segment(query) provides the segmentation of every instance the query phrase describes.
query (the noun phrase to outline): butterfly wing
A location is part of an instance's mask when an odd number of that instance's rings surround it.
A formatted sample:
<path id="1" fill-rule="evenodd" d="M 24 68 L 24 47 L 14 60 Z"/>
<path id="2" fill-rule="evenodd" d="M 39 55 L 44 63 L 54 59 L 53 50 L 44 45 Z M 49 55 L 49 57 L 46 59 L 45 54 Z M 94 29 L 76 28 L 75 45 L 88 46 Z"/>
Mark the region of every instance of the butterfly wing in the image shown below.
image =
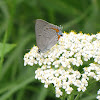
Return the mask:
<path id="1" fill-rule="evenodd" d="M 50 39 L 47 45 L 47 47 L 43 50 L 46 51 L 50 49 L 50 48 L 56 44 L 58 40 L 58 36 L 56 35 Z"/>
<path id="2" fill-rule="evenodd" d="M 45 34 L 43 31 L 43 28 L 49 23 L 45 21 L 40 19 L 37 19 L 36 22 L 35 26 L 36 40 L 37 45 L 41 51 L 43 48 L 43 46 L 44 48 L 46 44 L 44 40 Z"/>
<path id="3" fill-rule="evenodd" d="M 57 33 L 56 30 L 52 29 L 53 28 L 57 28 L 57 26 L 52 24 L 48 24 L 50 25 L 46 25 L 44 28 L 45 32 L 44 30 L 45 35 L 45 39 L 46 45 L 43 49 L 45 50 L 43 50 L 44 52 L 48 50 L 57 43 L 58 39 Z"/>
<path id="4" fill-rule="evenodd" d="M 55 25 L 52 24 L 40 19 L 37 19 L 36 22 L 35 26 L 36 38 L 37 45 L 42 53 L 43 52 L 44 52 L 51 48 L 51 47 L 57 43 L 58 37 L 57 39 L 57 34 L 56 30 L 53 29 L 58 29 L 59 27 Z"/>

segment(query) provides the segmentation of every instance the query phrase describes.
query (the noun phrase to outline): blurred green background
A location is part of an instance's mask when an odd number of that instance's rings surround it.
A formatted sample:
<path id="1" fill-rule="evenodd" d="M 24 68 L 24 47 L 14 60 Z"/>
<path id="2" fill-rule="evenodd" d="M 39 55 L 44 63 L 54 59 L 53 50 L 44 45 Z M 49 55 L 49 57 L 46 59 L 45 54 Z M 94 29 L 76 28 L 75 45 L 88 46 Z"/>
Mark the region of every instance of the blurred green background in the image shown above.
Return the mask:
<path id="1" fill-rule="evenodd" d="M 49 89 L 49 90 L 44 88 L 42 84 L 37 80 L 34 79 L 35 74 L 34 73 L 35 69 L 39 66 L 28 67 L 30 66 L 24 66 L 24 62 L 23 60 L 24 54 L 28 52 L 30 48 L 34 45 L 36 45 L 35 36 L 35 30 L 34 28 L 36 19 L 43 19 L 51 23 L 58 25 L 62 25 L 63 27 L 63 31 L 70 32 L 71 30 L 75 30 L 77 32 L 82 31 L 85 33 L 93 33 L 95 34 L 100 31 L 100 0 L 0 0 L 0 100 L 60 100 L 56 98 L 54 93 Z M 86 97 L 89 100 L 95 100 L 96 95 L 96 91 L 94 89 L 94 93 L 89 95 L 84 95 L 81 100 L 87 100 Z"/>

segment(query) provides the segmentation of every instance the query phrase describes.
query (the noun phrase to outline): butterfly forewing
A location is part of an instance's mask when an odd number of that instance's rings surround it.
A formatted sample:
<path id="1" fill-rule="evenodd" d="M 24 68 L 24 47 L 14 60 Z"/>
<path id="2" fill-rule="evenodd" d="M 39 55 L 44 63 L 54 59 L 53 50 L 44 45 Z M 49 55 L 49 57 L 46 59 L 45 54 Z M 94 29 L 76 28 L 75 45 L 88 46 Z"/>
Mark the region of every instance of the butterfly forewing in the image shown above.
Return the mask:
<path id="1" fill-rule="evenodd" d="M 51 48 L 51 47 L 57 43 L 58 38 L 57 37 L 57 33 L 55 29 L 54 31 L 54 27 L 56 29 L 60 28 L 57 26 L 52 24 L 40 19 L 37 19 L 36 22 L 35 26 L 36 38 L 37 45 L 42 53 L 43 52 L 44 52 Z"/>

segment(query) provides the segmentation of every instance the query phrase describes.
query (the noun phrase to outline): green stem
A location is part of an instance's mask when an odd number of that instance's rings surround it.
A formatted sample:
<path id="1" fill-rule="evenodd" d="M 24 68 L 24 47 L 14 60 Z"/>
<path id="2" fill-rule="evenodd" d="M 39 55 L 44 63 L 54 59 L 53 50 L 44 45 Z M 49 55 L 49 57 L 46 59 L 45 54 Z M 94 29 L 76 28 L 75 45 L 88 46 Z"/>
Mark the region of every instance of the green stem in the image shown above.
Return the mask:
<path id="1" fill-rule="evenodd" d="M 74 100 L 74 94 L 71 94 L 69 95 L 67 100 Z"/>
<path id="2" fill-rule="evenodd" d="M 80 94 L 80 93 L 76 96 L 75 100 L 79 100 Z"/>

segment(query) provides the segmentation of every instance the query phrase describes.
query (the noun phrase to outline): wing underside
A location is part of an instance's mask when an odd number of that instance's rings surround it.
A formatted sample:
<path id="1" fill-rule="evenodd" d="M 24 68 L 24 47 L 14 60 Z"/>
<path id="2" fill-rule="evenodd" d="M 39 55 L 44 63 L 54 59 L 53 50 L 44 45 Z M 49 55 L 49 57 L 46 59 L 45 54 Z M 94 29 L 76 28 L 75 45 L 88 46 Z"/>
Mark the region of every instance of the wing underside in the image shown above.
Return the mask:
<path id="1" fill-rule="evenodd" d="M 51 29 L 53 28 L 57 28 L 58 30 L 59 27 L 50 23 L 47 22 L 43 20 L 38 20 L 40 19 L 36 20 L 35 29 L 36 35 L 36 39 L 37 45 L 42 53 L 43 52 L 44 52 L 51 48 L 52 46 L 56 44 L 58 39 L 56 30 Z"/>

